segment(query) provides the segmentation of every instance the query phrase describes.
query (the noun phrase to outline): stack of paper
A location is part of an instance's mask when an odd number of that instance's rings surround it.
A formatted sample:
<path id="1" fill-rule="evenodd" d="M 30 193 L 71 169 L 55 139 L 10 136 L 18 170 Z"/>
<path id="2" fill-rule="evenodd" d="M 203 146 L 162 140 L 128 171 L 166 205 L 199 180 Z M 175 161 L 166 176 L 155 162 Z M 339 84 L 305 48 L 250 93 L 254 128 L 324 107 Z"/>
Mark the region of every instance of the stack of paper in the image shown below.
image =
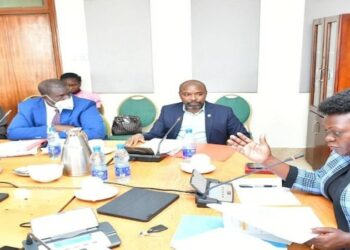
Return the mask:
<path id="1" fill-rule="evenodd" d="M 13 141 L 2 143 L 0 145 L 0 157 L 7 157 L 16 156 L 36 154 L 38 148 L 42 143 L 46 141 L 46 139 L 36 139 L 34 140 L 29 140 Z"/>
<path id="2" fill-rule="evenodd" d="M 311 229 L 315 227 L 323 227 L 322 223 L 314 213 L 310 207 L 304 207 L 300 206 L 296 207 L 274 207 L 252 206 L 230 203 L 224 203 L 220 204 L 211 204 L 207 206 L 222 212 L 223 214 L 225 228 L 229 226 L 232 221 L 235 225 L 238 220 L 272 235 L 287 241 L 302 244 L 316 236 L 317 235 L 311 233 Z"/>
<path id="3" fill-rule="evenodd" d="M 182 143 L 184 143 L 180 140 L 172 139 L 166 139 L 161 143 L 160 148 L 160 153 L 163 154 L 167 153 L 168 154 L 173 155 L 177 153 L 182 147 Z M 148 141 L 142 145 L 141 144 L 142 147 L 151 148 L 155 154 L 156 152 L 157 154 L 158 147 L 161 140 L 162 139 L 156 138 L 155 138 Z"/>

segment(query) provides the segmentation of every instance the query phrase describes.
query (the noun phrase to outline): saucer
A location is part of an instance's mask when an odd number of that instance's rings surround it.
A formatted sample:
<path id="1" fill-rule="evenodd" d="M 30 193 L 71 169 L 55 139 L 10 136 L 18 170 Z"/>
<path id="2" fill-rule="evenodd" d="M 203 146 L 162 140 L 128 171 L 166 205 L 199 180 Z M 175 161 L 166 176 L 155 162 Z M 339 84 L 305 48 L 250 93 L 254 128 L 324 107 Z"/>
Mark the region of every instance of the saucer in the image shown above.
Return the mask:
<path id="1" fill-rule="evenodd" d="M 119 192 L 118 188 L 111 186 L 110 186 L 106 184 L 102 184 L 104 185 L 100 188 L 96 189 L 82 188 L 78 190 L 75 191 L 75 195 L 78 199 L 88 201 L 97 201 L 106 199 L 110 198 L 114 196 Z"/>
<path id="2" fill-rule="evenodd" d="M 17 175 L 22 176 L 29 177 L 29 166 L 21 166 L 23 167 L 19 167 L 15 169 L 13 169 L 13 173 L 15 173 Z"/>
<path id="3" fill-rule="evenodd" d="M 42 182 L 45 183 L 54 181 L 58 179 L 62 176 L 63 172 L 63 165 L 59 164 L 38 164 L 36 165 L 32 165 L 28 166 L 29 170 L 29 176 L 34 180 L 38 182 Z"/>
<path id="4" fill-rule="evenodd" d="M 185 171 L 183 172 L 192 173 L 193 169 L 196 169 L 199 173 L 206 174 L 204 173 L 209 173 L 215 170 L 216 168 L 215 166 L 211 164 L 199 167 L 193 167 L 193 165 L 189 163 L 182 162 L 181 164 L 180 162 L 181 170 Z"/>

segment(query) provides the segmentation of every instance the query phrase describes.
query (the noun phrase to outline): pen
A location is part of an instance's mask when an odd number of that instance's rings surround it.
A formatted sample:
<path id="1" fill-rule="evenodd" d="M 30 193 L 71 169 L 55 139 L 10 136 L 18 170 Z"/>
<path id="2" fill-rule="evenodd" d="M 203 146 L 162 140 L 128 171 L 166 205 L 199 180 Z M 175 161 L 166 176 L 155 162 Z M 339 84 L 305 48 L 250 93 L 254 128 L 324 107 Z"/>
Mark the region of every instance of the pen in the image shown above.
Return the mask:
<path id="1" fill-rule="evenodd" d="M 277 187 L 277 185 L 252 185 L 240 184 L 239 187 L 244 188 L 268 188 Z"/>

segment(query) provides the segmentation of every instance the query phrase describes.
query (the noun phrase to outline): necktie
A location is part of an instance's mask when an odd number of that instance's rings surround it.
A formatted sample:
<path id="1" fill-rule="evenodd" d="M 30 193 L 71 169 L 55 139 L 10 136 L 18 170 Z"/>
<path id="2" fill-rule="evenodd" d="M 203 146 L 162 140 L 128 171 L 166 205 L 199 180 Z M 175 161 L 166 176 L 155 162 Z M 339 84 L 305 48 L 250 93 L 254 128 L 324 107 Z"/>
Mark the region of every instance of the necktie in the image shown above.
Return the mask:
<path id="1" fill-rule="evenodd" d="M 56 109 L 55 112 L 56 112 L 52 120 L 52 124 L 51 124 L 52 126 L 59 125 L 60 123 L 60 114 L 58 109 Z"/>

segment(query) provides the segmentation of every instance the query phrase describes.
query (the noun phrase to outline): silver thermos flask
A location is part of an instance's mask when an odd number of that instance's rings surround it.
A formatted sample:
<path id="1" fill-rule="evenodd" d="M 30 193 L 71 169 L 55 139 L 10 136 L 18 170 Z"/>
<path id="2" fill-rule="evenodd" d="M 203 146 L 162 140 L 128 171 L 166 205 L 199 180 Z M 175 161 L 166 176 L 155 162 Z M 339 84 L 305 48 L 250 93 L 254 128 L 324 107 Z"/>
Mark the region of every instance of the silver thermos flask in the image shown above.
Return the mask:
<path id="1" fill-rule="evenodd" d="M 89 159 L 91 154 L 91 150 L 88 144 L 88 140 L 86 135 L 81 128 L 72 128 L 67 133 L 67 137 L 63 146 L 62 155 L 61 161 L 64 166 L 64 170 L 63 171 L 64 175 L 69 176 L 82 176 L 90 174 L 90 168 Z"/>

